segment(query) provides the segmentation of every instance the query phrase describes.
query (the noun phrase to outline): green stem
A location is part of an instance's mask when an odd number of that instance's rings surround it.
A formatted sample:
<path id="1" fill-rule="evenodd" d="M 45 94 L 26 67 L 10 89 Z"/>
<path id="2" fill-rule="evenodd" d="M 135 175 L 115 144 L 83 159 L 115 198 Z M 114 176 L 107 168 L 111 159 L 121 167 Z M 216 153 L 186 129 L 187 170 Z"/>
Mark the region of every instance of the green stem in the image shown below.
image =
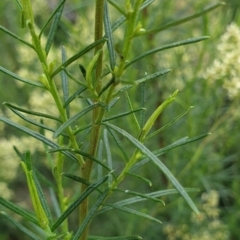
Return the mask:
<path id="1" fill-rule="evenodd" d="M 102 38 L 103 34 L 103 23 L 104 5 L 104 0 L 96 0 L 95 19 L 95 33 L 94 40 L 96 41 Z M 101 88 L 101 83 L 102 67 L 103 57 L 103 53 L 101 52 L 96 65 L 95 80 L 96 91 L 99 92 Z M 100 44 L 95 47 L 95 55 L 103 46 L 103 44 Z"/>
<path id="2" fill-rule="evenodd" d="M 100 123 L 103 118 L 105 111 L 103 108 L 99 107 L 95 109 L 94 108 L 92 116 L 92 121 L 93 125 L 91 130 L 90 143 L 89 147 L 88 152 L 93 157 L 96 153 L 98 145 L 101 127 Z M 96 0 L 95 11 L 95 41 L 101 39 L 103 34 L 103 22 L 104 4 L 104 0 Z M 101 53 L 96 64 L 95 77 L 94 86 L 98 94 L 101 89 L 101 84 L 102 64 L 103 58 Z M 81 172 L 82 177 L 88 181 L 89 181 L 91 174 L 92 167 L 93 163 L 91 159 L 86 159 L 85 163 L 82 167 Z M 80 206 L 80 225 L 84 220 L 88 213 L 88 206 L 89 200 L 87 197 Z M 87 226 L 84 231 L 80 239 L 82 240 L 86 240 L 88 236 L 89 227 Z M 95 54 L 102 48 L 102 44 L 95 47 Z M 85 191 L 86 185 L 82 184 L 81 188 L 81 192 Z M 98 101 L 98 99 L 94 99 L 94 103 Z M 101 120 L 100 121 L 95 120 Z"/>
<path id="3" fill-rule="evenodd" d="M 136 0 L 133 9 L 131 9 L 131 6 L 127 5 L 127 25 L 124 38 L 124 42 L 122 54 L 123 58 L 122 58 L 120 63 L 118 69 L 116 76 L 119 79 L 122 75 L 124 71 L 125 62 L 126 62 L 132 42 L 134 36 L 134 32 L 136 25 L 138 17 L 139 10 L 142 2 L 142 0 Z M 130 1 L 128 4 L 132 5 L 131 4 Z"/>
<path id="4" fill-rule="evenodd" d="M 140 6 L 141 6 L 142 0 L 136 0 L 133 11 L 129 13 L 128 24 L 124 40 L 123 54 L 124 58 L 120 63 L 119 67 L 116 73 L 117 79 L 120 79 L 123 73 L 124 69 L 125 61 L 129 51 L 133 37 L 137 19 Z M 90 143 L 89 147 L 88 152 L 91 156 L 95 155 L 97 150 L 101 128 L 101 122 L 103 118 L 105 113 L 105 108 L 99 107 L 93 110 L 92 121 L 93 124 L 91 132 Z M 103 34 L 103 20 L 104 4 L 104 0 L 96 0 L 95 25 L 95 41 L 99 40 Z M 95 78 L 95 84 L 97 92 L 101 91 L 101 84 L 102 62 L 102 56 L 101 54 L 96 65 Z M 93 162 L 91 159 L 86 159 L 85 163 L 82 167 L 82 177 L 88 181 L 90 180 Z M 88 197 L 80 206 L 80 225 L 84 220 L 88 213 Z M 118 83 L 118 81 L 111 85 L 108 92 L 105 101 L 105 105 L 109 104 L 110 100 L 112 99 L 113 93 L 115 88 Z M 88 227 L 86 227 L 80 239 L 82 240 L 86 240 L 88 235 Z M 99 45 L 95 49 L 95 54 L 103 47 Z M 132 165 L 128 164 L 125 168 L 127 169 L 123 173 L 125 176 L 128 167 L 130 169 Z M 86 185 L 82 184 L 81 188 L 81 192 L 85 191 Z M 134 160 L 138 155 L 139 153 L 137 150 L 136 155 L 133 156 Z M 94 99 L 94 103 L 100 100 L 98 99 Z M 121 180 L 124 176 L 120 176 Z"/>

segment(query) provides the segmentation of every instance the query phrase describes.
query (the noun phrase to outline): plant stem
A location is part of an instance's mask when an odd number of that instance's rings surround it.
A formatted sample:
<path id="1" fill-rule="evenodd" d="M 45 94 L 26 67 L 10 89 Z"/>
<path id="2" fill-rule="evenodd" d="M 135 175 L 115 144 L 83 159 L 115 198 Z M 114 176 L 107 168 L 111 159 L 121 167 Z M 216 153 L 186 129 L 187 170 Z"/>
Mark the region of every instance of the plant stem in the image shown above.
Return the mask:
<path id="1" fill-rule="evenodd" d="M 94 108 L 92 116 L 92 121 L 93 125 L 91 130 L 90 143 L 89 147 L 88 152 L 93 157 L 96 153 L 98 145 L 101 126 L 100 124 L 105 112 L 104 108 L 99 107 L 95 109 Z M 103 32 L 103 22 L 104 4 L 104 0 L 96 0 L 95 11 L 95 34 L 94 39 L 96 41 L 102 38 Z M 95 87 L 97 94 L 101 89 L 101 85 L 102 63 L 102 53 L 101 53 L 96 64 L 95 77 L 94 87 Z M 88 181 L 89 181 L 91 174 L 92 167 L 93 163 L 91 159 L 86 159 L 85 163 L 82 167 L 81 172 L 82 177 Z M 89 200 L 87 197 L 80 206 L 80 225 L 84 220 L 88 213 L 88 204 Z M 84 231 L 80 239 L 82 240 L 86 240 L 88 236 L 89 227 L 87 226 Z M 102 44 L 95 47 L 95 54 L 102 48 Z M 82 184 L 81 188 L 81 192 L 85 191 L 87 185 Z M 98 101 L 98 99 L 94 99 L 94 103 Z M 100 119 L 100 122 L 96 121 Z"/>
<path id="2" fill-rule="evenodd" d="M 126 4 L 127 12 L 127 25 L 124 38 L 124 42 L 122 54 L 123 58 L 122 58 L 120 63 L 118 69 L 116 76 L 119 79 L 122 75 L 123 74 L 125 65 L 132 41 L 134 36 L 134 32 L 136 25 L 138 17 L 139 10 L 142 2 L 142 0 L 136 0 L 134 6 L 132 10 L 132 6 L 129 6 L 129 4 L 131 5 L 130 1 Z"/>

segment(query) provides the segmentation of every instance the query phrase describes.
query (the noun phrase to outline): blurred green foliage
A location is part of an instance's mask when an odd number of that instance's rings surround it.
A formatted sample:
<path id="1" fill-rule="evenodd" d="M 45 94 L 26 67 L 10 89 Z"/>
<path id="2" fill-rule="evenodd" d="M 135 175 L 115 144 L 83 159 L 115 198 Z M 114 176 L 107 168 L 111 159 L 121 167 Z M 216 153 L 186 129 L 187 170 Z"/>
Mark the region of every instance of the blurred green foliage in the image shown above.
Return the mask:
<path id="1" fill-rule="evenodd" d="M 190 107 L 195 106 L 189 113 L 159 135 L 148 142 L 151 149 L 159 149 L 185 136 L 191 137 L 208 132 L 213 133 L 204 139 L 170 151 L 164 154 L 160 158 L 185 187 L 194 187 L 200 189 L 199 193 L 191 195 L 201 210 L 204 202 L 201 196 L 215 190 L 219 199 L 214 207 L 220 213 L 216 216 L 207 216 L 202 223 L 203 229 L 194 224 L 191 220 L 191 213 L 187 205 L 180 197 L 176 200 L 176 196 L 163 199 L 166 203 L 165 207 L 159 205 L 153 206 L 147 203 L 136 205 L 144 212 L 149 212 L 155 217 L 159 218 L 164 224 L 151 223 L 117 212 L 113 215 L 109 212 L 103 219 L 102 214 L 94 220 L 92 232 L 96 235 L 102 234 L 103 226 L 108 235 L 129 234 L 135 229 L 145 239 L 187 239 L 186 234 L 179 235 L 174 238 L 174 234 L 165 229 L 170 226 L 175 232 L 184 225 L 189 226 L 184 230 L 191 234 L 189 240 L 198 232 L 208 230 L 207 226 L 215 219 L 221 222 L 218 232 L 226 228 L 229 235 L 225 237 L 213 238 L 214 234 L 205 239 L 239 239 L 240 210 L 240 193 L 239 180 L 240 164 L 239 160 L 240 124 L 239 118 L 233 115 L 239 111 L 239 96 L 237 101 L 228 98 L 223 89 L 221 81 L 217 81 L 212 84 L 204 77 L 208 69 L 218 57 L 219 53 L 217 47 L 221 35 L 225 33 L 228 25 L 234 22 L 240 27 L 240 5 L 238 0 L 228 1 L 226 5 L 204 16 L 182 25 L 171 28 L 156 35 L 149 35 L 138 40 L 134 39 L 134 46 L 131 56 L 136 55 L 153 47 L 192 37 L 203 35 L 210 35 L 211 39 L 200 43 L 171 50 L 151 56 L 135 64 L 135 69 L 127 73 L 127 79 L 136 79 L 142 77 L 146 71 L 151 73 L 152 69 L 158 69 L 171 68 L 173 72 L 146 86 L 150 89 L 146 96 L 148 103 L 146 113 L 147 117 L 169 95 L 178 88 L 180 92 L 176 102 L 163 113 L 156 123 L 156 129 L 164 125 Z M 56 54 L 60 52 L 60 46 L 65 44 L 69 55 L 89 42 L 93 30 L 92 13 L 92 1 L 80 1 L 72 0 L 67 2 L 63 18 L 59 27 L 55 43 Z M 192 14 L 201 10 L 212 2 L 208 0 L 200 1 L 192 1 L 188 0 L 174 1 L 165 0 L 156 2 L 143 12 L 144 19 L 143 27 L 150 30 L 154 26 L 160 26 L 175 20 Z M 9 77 L 0 73 L 0 102 L 7 101 L 29 105 L 28 99 L 32 96 L 31 87 L 19 86 Z M 0 50 L 1 54 L 0 65 L 13 71 L 20 71 L 21 57 L 20 44 L 0 31 Z M 162 189 L 172 187 L 167 179 L 150 165 L 138 171 L 145 171 L 145 176 L 152 180 L 153 186 L 144 185 L 141 181 L 131 181 L 131 176 L 122 184 L 129 189 L 152 191 L 160 184 Z M 0 1 L 0 24 L 23 37 L 27 37 L 23 31 L 19 30 L 19 17 L 16 13 L 17 7 L 14 1 Z M 34 5 L 36 13 L 37 25 L 41 26 L 57 1 L 53 1 L 35 1 Z M 15 202 L 24 202 L 24 198 L 20 195 L 27 193 L 20 173 L 9 185 L 14 194 L 13 198 Z M 11 225 L 0 220 L 0 239 L 24 239 Z M 139 107 L 139 94 L 141 86 L 129 92 L 134 100 L 134 107 Z M 29 76 L 38 69 L 33 58 L 27 67 L 30 71 Z M 12 129 L 2 129 L 1 138 L 9 137 L 13 134 Z M 77 65 L 72 70 L 75 74 L 81 75 Z M 115 33 L 120 40 L 123 36 L 120 29 Z M 48 174 L 47 165 L 43 163 L 41 168 Z M 128 128 L 130 132 L 134 125 L 130 120 Z M 116 13 L 112 8 L 111 15 L 114 21 Z M 78 62 L 83 65 L 88 64 L 90 57 L 83 62 Z M 128 110 L 128 106 L 118 106 L 119 108 Z M 235 62 L 236 66 L 240 67 L 240 62 Z M 116 156 L 120 153 L 115 150 Z"/>

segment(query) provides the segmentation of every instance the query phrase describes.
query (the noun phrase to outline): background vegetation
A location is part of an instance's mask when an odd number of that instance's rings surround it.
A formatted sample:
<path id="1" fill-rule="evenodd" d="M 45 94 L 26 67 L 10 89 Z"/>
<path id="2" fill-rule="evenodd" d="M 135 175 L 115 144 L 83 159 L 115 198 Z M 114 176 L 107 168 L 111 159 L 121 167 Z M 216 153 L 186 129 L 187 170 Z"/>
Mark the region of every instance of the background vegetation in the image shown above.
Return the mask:
<path id="1" fill-rule="evenodd" d="M 163 221 L 161 225 L 121 213 L 101 215 L 95 219 L 91 232 L 97 235 L 106 233 L 110 236 L 117 235 L 123 232 L 127 235 L 135 231 L 145 239 L 189 240 L 199 239 L 210 240 L 239 239 L 240 210 L 240 163 L 239 159 L 240 125 L 239 117 L 240 83 L 240 4 L 238 0 L 231 0 L 221 7 L 208 14 L 182 25 L 174 27 L 155 35 L 151 35 L 135 40 L 131 55 L 145 51 L 157 45 L 199 36 L 212 36 L 209 40 L 196 44 L 184 46 L 150 56 L 137 63 L 132 71 L 126 76 L 131 80 L 144 75 L 143 69 L 150 72 L 157 68 L 172 68 L 171 73 L 148 85 L 146 115 L 148 115 L 175 90 L 180 89 L 176 102 L 166 109 L 157 122 L 155 128 L 161 127 L 192 106 L 187 114 L 148 143 L 151 149 L 158 149 L 186 136 L 192 137 L 209 132 L 212 134 L 205 139 L 169 151 L 160 157 L 184 187 L 193 187 L 201 190 L 191 195 L 201 212 L 200 218 L 196 218 L 182 198 L 176 198 L 176 194 L 163 199 L 166 203 L 165 207 L 148 203 L 136 203 L 137 208 Z M 51 174 L 47 160 L 42 160 L 44 148 L 37 142 L 0 122 L 0 190 L 1 196 L 27 207 L 29 202 L 25 180 L 22 170 L 18 168 L 19 160 L 12 148 L 13 144 L 23 151 L 29 149 L 36 155 L 34 164 L 51 180 Z M 54 45 L 54 54 L 60 56 L 62 44 L 66 46 L 68 57 L 78 49 L 85 46 L 93 36 L 93 1 L 86 0 L 82 1 L 71 0 L 67 1 Z M 144 18 L 143 26 L 147 29 L 154 25 L 162 25 L 202 10 L 214 2 L 208 0 L 200 1 L 181 0 L 177 1 L 157 1 L 143 12 Z M 40 66 L 36 65 L 36 59 L 19 43 L 0 31 L 0 65 L 15 72 L 24 77 L 35 78 Z M 0 72 L 0 102 L 14 102 L 31 108 L 36 106 L 39 110 L 48 108 L 50 113 L 56 110 L 49 97 L 39 90 L 18 83 Z M 159 190 L 159 181 L 162 189 L 171 188 L 169 181 L 150 165 L 138 171 L 144 171 L 144 175 L 152 181 L 152 187 L 141 182 L 128 180 L 123 183 L 126 188 L 148 191 Z M 25 31 L 19 29 L 19 17 L 16 13 L 17 7 L 14 1 L 0 1 L 0 24 L 26 39 Z M 57 1 L 47 1 L 35 0 L 33 7 L 35 12 L 37 26 L 42 26 L 46 15 L 50 15 Z M 0 217 L 0 239 L 26 239 L 9 223 Z M 135 108 L 139 107 L 139 91 L 134 89 L 130 92 Z M 17 122 L 22 121 L 1 106 L 1 115 L 8 115 Z M 117 50 L 123 36 L 120 28 L 115 34 L 120 40 L 115 42 Z M 113 20 L 118 18 L 117 11 L 111 8 L 111 16 Z M 85 58 L 79 64 L 86 65 L 92 59 L 89 54 L 89 59 Z M 130 117 L 128 128 L 130 132 L 135 125 Z M 114 111 L 126 110 L 128 106 L 121 105 Z M 76 189 L 70 187 L 68 195 L 73 195 Z M 77 74 L 81 74 L 76 65 L 72 70 Z M 47 183 L 45 193 L 49 194 Z M 118 156 L 117 148 L 113 152 Z M 74 217 L 71 222 L 74 226 Z"/>

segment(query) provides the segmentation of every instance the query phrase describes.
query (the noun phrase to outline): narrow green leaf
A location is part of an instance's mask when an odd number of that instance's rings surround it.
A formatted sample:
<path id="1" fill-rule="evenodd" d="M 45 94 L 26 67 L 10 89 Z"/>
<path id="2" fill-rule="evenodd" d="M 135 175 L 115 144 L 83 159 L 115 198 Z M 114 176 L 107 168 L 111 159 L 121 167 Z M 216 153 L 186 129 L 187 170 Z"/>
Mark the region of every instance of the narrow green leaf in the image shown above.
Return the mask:
<path id="1" fill-rule="evenodd" d="M 211 6 L 200 12 L 194 14 L 187 17 L 185 17 L 175 21 L 173 21 L 169 23 L 154 29 L 149 30 L 147 31 L 140 35 L 145 35 L 157 33 L 164 30 L 168 29 L 172 27 L 177 26 L 184 23 L 192 20 L 199 17 L 204 15 L 208 13 L 221 6 L 225 5 L 224 1 L 219 3 L 215 4 Z"/>
<path id="2" fill-rule="evenodd" d="M 66 107 L 67 106 L 76 98 L 83 92 L 87 89 L 87 87 L 83 87 L 78 90 L 66 100 L 63 106 Z"/>
<path id="3" fill-rule="evenodd" d="M 61 214 L 61 210 L 59 204 L 55 191 L 54 192 L 53 188 L 51 188 L 49 189 L 51 202 L 53 206 L 53 208 L 57 217 L 58 218 L 59 218 Z"/>
<path id="4" fill-rule="evenodd" d="M 32 239 L 37 240 L 41 240 L 41 238 L 40 238 L 28 229 L 18 222 L 16 221 L 6 213 L 1 211 L 0 214 L 10 221 L 12 223 L 21 231 Z"/>
<path id="5" fill-rule="evenodd" d="M 127 91 L 124 92 L 125 96 L 125 97 L 128 103 L 129 107 L 131 110 L 132 111 L 134 110 L 131 100 Z M 140 131 L 141 129 L 137 118 L 135 114 L 133 112 L 132 117 L 133 115 L 133 121 L 135 125 L 137 130 Z"/>
<path id="6" fill-rule="evenodd" d="M 199 212 L 197 208 L 187 193 L 177 180 L 165 165 L 144 145 L 135 138 L 125 131 L 111 124 L 107 123 L 102 123 L 102 124 L 107 126 L 107 127 L 111 128 L 115 131 L 124 136 L 143 154 L 147 157 L 152 160 L 152 161 L 164 174 L 170 181 L 173 185 L 178 191 L 186 201 L 188 204 L 196 214 L 199 214 Z"/>
<path id="7" fill-rule="evenodd" d="M 135 197 L 131 198 L 119 201 L 113 204 L 118 206 L 120 206 L 119 207 L 132 204 L 137 204 L 135 203 L 145 201 L 148 199 L 144 198 L 138 197 Z M 162 190 L 153 192 L 146 194 L 147 195 L 150 197 L 154 197 L 155 198 L 172 194 L 178 194 L 178 191 L 175 189 L 170 189 L 166 190 Z M 114 208 L 108 205 L 102 208 L 102 209 L 98 211 L 98 214 L 100 214 L 106 211 L 112 210 Z M 200 191 L 197 189 L 189 188 L 185 188 L 185 191 L 189 192 L 193 192 Z"/>
<path id="8" fill-rule="evenodd" d="M 76 149 L 62 148 L 52 148 L 54 149 L 50 149 L 49 152 L 59 152 L 57 151 L 63 152 L 67 151 L 74 152 L 80 155 L 90 159 L 104 167 L 104 168 L 110 172 L 113 170 L 111 169 L 100 161 L 95 158 L 89 154 L 80 150 Z"/>
<path id="9" fill-rule="evenodd" d="M 32 169 L 30 156 L 30 152 L 28 151 L 26 154 L 25 161 L 22 161 L 20 162 L 25 174 L 27 181 L 28 188 L 30 195 L 32 204 L 38 220 L 40 225 L 42 229 L 44 229 L 48 228 L 49 224 L 49 220 L 43 207 L 38 190 L 36 185 L 37 185 L 33 176 L 33 174 L 34 174 Z"/>
<path id="10" fill-rule="evenodd" d="M 58 118 L 51 115 L 49 115 L 47 114 L 34 111 L 33 111 L 23 108 L 20 107 L 7 102 L 4 102 L 3 105 L 5 105 L 10 108 L 18 110 L 18 111 L 22 112 L 36 116 L 37 116 L 50 119 L 55 120 L 59 122 L 62 122 L 62 120 Z"/>
<path id="11" fill-rule="evenodd" d="M 29 212 L 26 210 L 25 210 L 19 206 L 18 206 L 15 204 L 9 201 L 4 199 L 5 198 L 0 197 L 0 204 L 8 209 L 21 216 L 25 219 L 29 221 L 38 226 L 39 226 L 38 220 L 36 218 L 34 214 Z"/>
<path id="12" fill-rule="evenodd" d="M 144 78 L 139 79 L 135 81 L 134 80 L 134 84 L 138 84 L 151 80 L 166 74 L 170 72 L 172 70 L 170 69 L 165 69 L 163 70 L 162 70 L 153 74 L 145 76 Z"/>
<path id="13" fill-rule="evenodd" d="M 146 2 L 145 0 L 140 8 L 140 10 L 142 10 L 154 2 L 156 0 L 146 0 Z"/>
<path id="14" fill-rule="evenodd" d="M 152 182 L 148 179 L 141 176 L 142 175 L 135 174 L 131 172 L 127 172 L 128 175 L 132 176 L 141 180 L 145 182 L 151 187 L 152 186 Z"/>
<path id="15" fill-rule="evenodd" d="M 20 9 L 21 10 L 22 10 L 22 6 L 19 0 L 15 0 L 17 4 Z"/>
<path id="16" fill-rule="evenodd" d="M 165 207 L 165 203 L 160 199 L 153 197 L 152 197 L 147 194 L 143 194 L 138 192 L 127 190 L 122 190 L 118 188 L 119 189 L 114 190 L 117 191 L 119 191 L 130 195 L 134 195 L 139 197 L 144 198 L 147 200 L 149 200 L 159 203 L 163 204 Z"/>
<path id="17" fill-rule="evenodd" d="M 164 109 L 175 100 L 176 94 L 177 96 L 178 91 L 176 91 L 166 99 L 152 114 L 147 121 L 143 127 L 140 133 L 139 138 L 140 141 L 144 141 L 148 133 L 151 129 L 157 119 Z"/>
<path id="18" fill-rule="evenodd" d="M 96 103 L 96 104 L 91 105 L 86 108 L 72 117 L 70 118 L 64 123 L 54 132 L 53 137 L 53 138 L 57 138 L 64 130 L 76 121 L 90 111 L 96 107 L 100 105 Z"/>
<path id="19" fill-rule="evenodd" d="M 63 99 L 64 105 L 65 103 L 68 99 L 69 95 L 69 89 L 68 78 L 65 72 L 63 70 L 62 73 L 62 85 L 63 95 Z M 65 62 L 67 58 L 66 53 L 66 51 L 63 45 L 62 48 L 62 63 L 64 63 Z M 66 110 L 68 118 L 69 118 L 70 114 L 70 110 L 69 105 L 66 105 Z"/>
<path id="20" fill-rule="evenodd" d="M 126 17 L 122 15 L 111 27 L 112 28 L 112 32 L 113 32 L 121 25 L 126 21 Z M 148 6 L 156 0 L 147 0 L 145 1 L 144 2 L 140 8 L 140 10 L 142 10 Z"/>
<path id="21" fill-rule="evenodd" d="M 50 49 L 54 39 L 55 35 L 57 31 L 58 26 L 61 18 L 64 7 L 65 0 L 59 3 L 60 7 L 58 6 L 55 11 L 53 16 L 52 14 L 50 18 L 54 17 L 49 33 L 47 41 L 45 48 L 46 55 L 48 55 Z M 47 23 L 48 25 L 48 22 Z"/>
<path id="22" fill-rule="evenodd" d="M 122 15 L 123 16 L 121 16 L 116 20 L 117 21 L 113 23 L 111 27 L 112 31 L 112 33 L 120 26 L 126 21 L 126 17 Z"/>
<path id="23" fill-rule="evenodd" d="M 51 212 L 49 207 L 45 196 L 43 192 L 42 188 L 35 172 L 34 170 L 33 172 L 33 179 L 35 183 L 39 198 L 40 201 L 44 211 L 47 217 L 50 224 L 51 226 L 52 222 L 52 217 Z"/>
<path id="24" fill-rule="evenodd" d="M 53 171 L 53 170 L 55 167 L 55 160 L 54 160 L 52 155 L 49 152 L 48 154 L 49 147 L 45 144 L 43 142 L 44 151 L 46 155 L 49 166 L 52 171 Z M 44 180 L 42 179 L 42 174 L 41 176 L 40 172 L 38 172 L 38 176 L 40 176 L 41 178 L 45 183 L 47 182 L 47 185 L 52 187 L 54 188 L 51 184 L 53 183 L 51 182 L 50 186 L 49 183 L 47 181 L 46 182 L 44 177 Z M 44 128 L 40 128 L 39 131 L 39 133 L 43 135 L 43 136 L 47 136 L 45 134 L 45 130 Z M 44 123 L 43 119 L 40 119 L 40 123 L 42 124 Z M 68 139 L 68 134 L 67 137 Z"/>
<path id="25" fill-rule="evenodd" d="M 115 80 L 115 79 L 114 75 L 108 83 L 105 84 L 107 85 L 104 85 L 98 95 L 99 98 L 112 84 L 113 84 Z"/>
<path id="26" fill-rule="evenodd" d="M 135 85 L 130 84 L 132 85 L 129 84 L 127 85 L 125 85 L 121 88 L 116 91 L 113 95 L 114 96 L 115 96 L 124 92 L 133 87 Z"/>
<path id="27" fill-rule="evenodd" d="M 102 163 L 103 159 L 103 142 L 104 141 L 100 140 L 98 145 L 98 149 L 97 156 L 100 162 L 101 161 Z M 97 165 L 98 179 L 102 178 L 103 173 L 102 166 L 99 164 Z"/>
<path id="28" fill-rule="evenodd" d="M 146 140 L 152 137 L 161 132 L 170 126 L 181 118 L 186 114 L 190 111 L 189 110 L 193 108 L 193 106 L 192 106 L 185 111 L 179 115 L 171 121 L 159 129 L 155 131 L 147 136 L 146 135 Z"/>
<path id="29" fill-rule="evenodd" d="M 206 137 L 210 135 L 210 133 L 204 133 L 206 134 L 202 134 L 195 137 L 189 138 L 190 137 L 185 137 L 165 147 L 160 149 L 153 152 L 155 156 L 159 156 L 168 151 L 174 148 L 185 145 L 190 143 L 201 139 Z"/>
<path id="30" fill-rule="evenodd" d="M 66 68 L 63 68 L 63 70 L 67 76 L 81 86 L 86 87 L 86 83 L 81 81 L 74 76 L 68 71 L 67 70 Z"/>
<path id="31" fill-rule="evenodd" d="M 27 170 L 28 171 L 32 171 L 32 167 L 31 156 L 30 151 L 27 151 L 24 156 L 24 160 L 22 161 L 26 164 Z"/>
<path id="32" fill-rule="evenodd" d="M 12 72 L 6 69 L 1 66 L 0 67 L 0 71 L 10 76 L 15 79 L 20 81 L 31 85 L 34 86 L 42 88 L 46 88 L 45 87 L 43 84 L 36 82 L 23 78 Z"/>
<path id="33" fill-rule="evenodd" d="M 64 5 L 66 0 L 61 0 L 58 6 L 57 7 L 46 22 L 41 30 L 39 36 L 39 40 L 41 37 L 41 36 L 48 25 L 56 14 L 58 14 L 59 11 L 63 11 L 60 9 L 63 8 L 63 4 Z"/>
<path id="34" fill-rule="evenodd" d="M 134 63 L 148 56 L 161 51 L 177 47 L 181 46 L 198 42 L 211 38 L 208 36 L 203 36 L 201 37 L 192 38 L 177 42 L 173 43 L 160 47 L 150 50 L 140 55 L 125 65 L 125 69 Z"/>
<path id="35" fill-rule="evenodd" d="M 82 234 L 85 228 L 91 220 L 93 217 L 95 213 L 98 209 L 105 199 L 109 191 L 109 189 L 106 189 L 100 196 L 94 205 L 91 209 L 81 225 L 77 232 L 73 238 L 73 240 L 78 240 Z"/>
<path id="36" fill-rule="evenodd" d="M 150 215 L 134 210 L 129 208 L 116 205 L 112 204 L 107 204 L 110 206 L 115 209 L 120 210 L 124 212 L 132 214 L 137 216 L 138 217 L 142 217 L 152 221 L 154 221 L 161 224 L 162 222 L 159 220 L 155 218 L 150 216 Z"/>
<path id="37" fill-rule="evenodd" d="M 34 46 L 18 36 L 13 33 L 4 27 L 0 25 L 0 30 L 4 32 L 17 40 L 26 45 L 32 48 L 33 50 L 34 48 Z"/>
<path id="38" fill-rule="evenodd" d="M 95 84 L 93 75 L 94 69 L 98 60 L 102 53 L 102 49 L 101 49 L 97 51 L 92 59 L 88 65 L 86 71 L 86 79 L 87 85 L 90 90 L 94 90 L 94 87 L 93 87 Z"/>
<path id="39" fill-rule="evenodd" d="M 88 124 L 87 126 L 80 128 L 79 128 L 74 131 L 74 135 L 76 135 L 81 132 L 85 130 L 88 130 L 88 133 L 90 131 L 92 127 L 92 123 Z"/>
<path id="40" fill-rule="evenodd" d="M 112 136 L 119 148 L 122 153 L 126 163 L 127 162 L 128 162 L 130 158 L 129 157 L 126 151 L 125 150 L 125 149 L 122 143 L 118 137 L 112 129 L 109 129 L 109 133 L 110 132 Z"/>
<path id="41" fill-rule="evenodd" d="M 146 82 L 144 82 L 140 84 L 140 104 L 141 108 L 145 108 L 146 100 Z M 140 126 L 142 129 L 144 125 L 146 120 L 145 121 L 146 117 L 146 111 L 141 111 L 140 114 Z"/>
<path id="42" fill-rule="evenodd" d="M 183 138 L 178 140 L 171 144 L 163 148 L 153 151 L 153 154 L 157 157 L 163 154 L 168 151 L 180 146 L 186 145 L 187 144 L 201 139 L 209 135 L 209 133 L 205 134 L 203 134 L 192 138 L 186 137 Z M 145 157 L 146 158 L 144 158 L 138 162 L 132 167 L 130 171 L 132 172 L 136 170 L 150 161 L 150 159 Z"/>
<path id="43" fill-rule="evenodd" d="M 105 33 L 107 40 L 108 38 L 107 44 L 109 56 L 110 64 L 112 72 L 113 71 L 115 66 L 116 66 L 116 57 L 114 47 L 113 37 L 111 28 L 109 12 L 108 7 L 107 1 L 105 1 L 104 4 L 104 21 Z"/>
<path id="44" fill-rule="evenodd" d="M 88 240 L 139 240 L 143 239 L 141 237 L 136 235 L 131 235 L 133 236 L 125 236 L 109 237 L 94 236 L 90 236 L 89 235 Z"/>
<path id="45" fill-rule="evenodd" d="M 52 132 L 56 132 L 54 131 L 56 130 L 49 127 L 48 126 L 38 122 L 30 119 L 23 115 L 13 108 L 9 106 L 9 109 L 13 112 L 18 116 L 27 122 L 39 127 Z M 63 136 L 67 137 L 69 136 L 63 133 L 62 134 Z"/>
<path id="46" fill-rule="evenodd" d="M 27 134 L 39 140 L 49 146 L 55 148 L 59 148 L 59 145 L 51 141 L 44 136 L 29 129 L 16 123 L 15 123 L 4 117 L 1 117 L 0 115 L 0 121 L 2 121 L 17 129 L 18 129 Z M 62 151 L 64 152 L 62 153 L 71 159 L 77 162 L 79 162 L 78 161 L 74 155 L 66 151 Z"/>
<path id="47" fill-rule="evenodd" d="M 107 130 L 105 128 L 104 130 L 103 137 L 103 141 L 105 146 L 107 158 L 108 165 L 109 169 L 113 169 L 112 157 L 111 152 L 111 147 L 110 147 L 108 138 L 107 134 Z M 108 180 L 108 184 L 111 185 L 113 178 L 112 180 L 112 175 L 110 175 Z"/>
<path id="48" fill-rule="evenodd" d="M 51 78 L 52 78 L 64 68 L 65 68 L 82 56 L 88 52 L 93 49 L 98 45 L 103 43 L 107 40 L 104 38 L 101 39 L 96 41 L 89 45 L 85 48 L 77 53 L 71 57 L 61 65 L 51 74 Z"/>
<path id="49" fill-rule="evenodd" d="M 81 203 L 84 199 L 85 199 L 95 190 L 101 185 L 108 179 L 108 176 L 106 176 L 104 177 L 95 183 L 90 185 L 81 195 L 78 199 L 73 202 L 66 210 L 58 219 L 51 228 L 51 231 L 53 231 L 69 216 Z"/>
<path id="50" fill-rule="evenodd" d="M 83 65 L 79 64 L 79 68 L 84 78 L 85 80 L 86 78 L 86 70 Z"/>
<path id="51" fill-rule="evenodd" d="M 13 146 L 14 149 L 16 153 L 23 162 L 25 160 L 24 155 L 20 152 L 16 146 Z"/>
<path id="52" fill-rule="evenodd" d="M 108 0 L 106 1 L 110 3 L 108 4 L 110 4 L 116 9 L 124 16 L 126 17 L 126 12 L 125 14 L 124 10 L 120 9 L 122 8 L 120 7 L 116 4 L 117 3 L 110 0 Z"/>
<path id="53" fill-rule="evenodd" d="M 117 103 L 120 98 L 121 97 L 116 97 L 118 98 L 114 98 L 108 105 L 107 109 L 108 111 Z"/>
<path id="54" fill-rule="evenodd" d="M 139 111 L 144 111 L 147 109 L 143 108 L 140 108 L 130 111 L 115 115 L 114 116 L 103 119 L 102 123 L 103 122 L 108 122 L 108 121 L 117 119 L 131 114 Z"/>
<path id="55" fill-rule="evenodd" d="M 73 180 L 84 184 L 88 186 L 91 185 L 89 184 L 91 183 L 86 180 L 78 176 L 71 174 L 63 172 L 61 175 L 62 175 L 69 178 Z"/>

